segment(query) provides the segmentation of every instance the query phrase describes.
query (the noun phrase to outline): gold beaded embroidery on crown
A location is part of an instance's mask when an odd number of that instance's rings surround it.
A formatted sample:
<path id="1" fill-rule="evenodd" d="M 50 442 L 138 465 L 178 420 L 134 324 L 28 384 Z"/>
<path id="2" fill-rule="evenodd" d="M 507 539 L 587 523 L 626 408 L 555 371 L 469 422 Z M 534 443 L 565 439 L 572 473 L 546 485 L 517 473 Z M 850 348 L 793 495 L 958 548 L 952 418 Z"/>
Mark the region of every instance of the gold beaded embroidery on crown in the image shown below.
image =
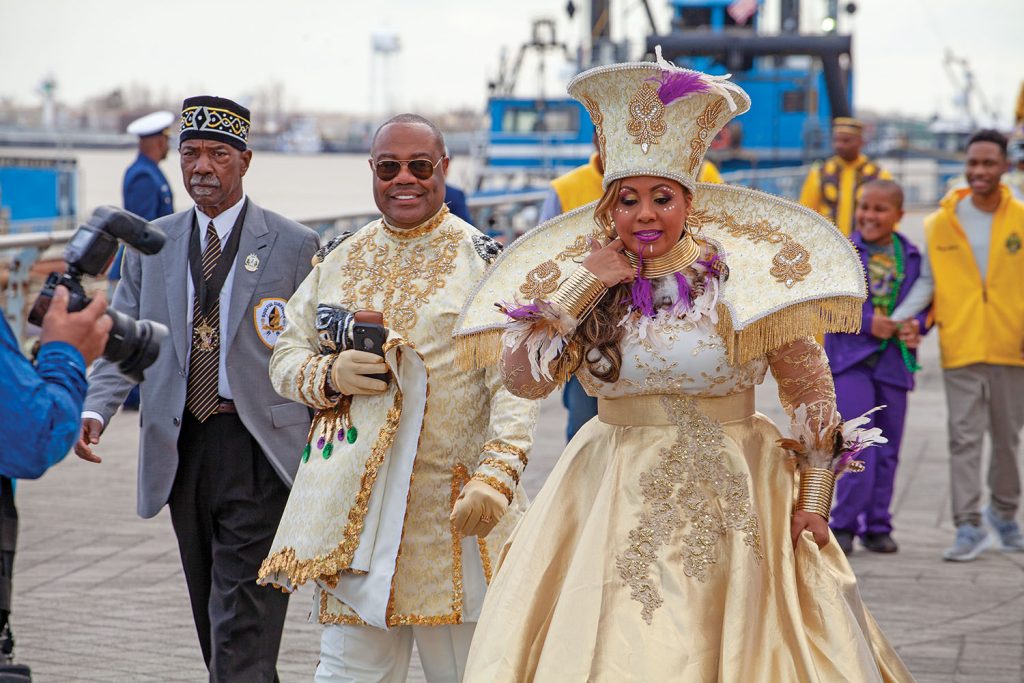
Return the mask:
<path id="1" fill-rule="evenodd" d="M 702 161 L 711 140 L 733 118 L 748 111 L 750 99 L 743 90 L 726 79 L 683 69 L 663 61 L 616 64 L 592 69 L 574 78 L 568 86 L 569 94 L 583 104 L 592 117 L 605 170 L 603 182 L 605 188 L 614 180 L 625 177 L 643 175 L 671 178 L 691 190 L 695 188 Z M 665 84 L 674 79 L 688 81 L 690 89 L 672 91 Z"/>

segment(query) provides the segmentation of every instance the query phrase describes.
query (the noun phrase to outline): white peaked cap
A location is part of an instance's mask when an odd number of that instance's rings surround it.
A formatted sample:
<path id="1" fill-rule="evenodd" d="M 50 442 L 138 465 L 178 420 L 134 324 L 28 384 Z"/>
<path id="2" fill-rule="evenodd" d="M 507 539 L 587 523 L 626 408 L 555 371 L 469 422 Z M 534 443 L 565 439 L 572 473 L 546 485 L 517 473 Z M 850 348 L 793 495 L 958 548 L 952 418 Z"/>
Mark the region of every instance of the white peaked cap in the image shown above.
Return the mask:
<path id="1" fill-rule="evenodd" d="M 176 119 L 175 115 L 169 111 L 158 111 L 146 115 L 131 122 L 127 128 L 127 133 L 143 137 L 158 134 L 169 128 Z"/>

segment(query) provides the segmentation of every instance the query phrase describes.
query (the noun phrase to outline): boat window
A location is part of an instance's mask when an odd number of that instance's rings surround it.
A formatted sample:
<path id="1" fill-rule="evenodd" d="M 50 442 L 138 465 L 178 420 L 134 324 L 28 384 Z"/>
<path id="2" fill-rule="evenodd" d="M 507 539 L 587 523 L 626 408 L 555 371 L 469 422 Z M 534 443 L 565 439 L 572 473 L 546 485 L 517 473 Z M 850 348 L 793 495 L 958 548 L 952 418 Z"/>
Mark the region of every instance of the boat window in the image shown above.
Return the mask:
<path id="1" fill-rule="evenodd" d="M 512 133 L 563 132 L 576 132 L 579 126 L 578 109 L 571 106 L 560 106 L 544 109 L 522 108 L 506 109 L 503 116 L 502 125 L 502 131 Z"/>

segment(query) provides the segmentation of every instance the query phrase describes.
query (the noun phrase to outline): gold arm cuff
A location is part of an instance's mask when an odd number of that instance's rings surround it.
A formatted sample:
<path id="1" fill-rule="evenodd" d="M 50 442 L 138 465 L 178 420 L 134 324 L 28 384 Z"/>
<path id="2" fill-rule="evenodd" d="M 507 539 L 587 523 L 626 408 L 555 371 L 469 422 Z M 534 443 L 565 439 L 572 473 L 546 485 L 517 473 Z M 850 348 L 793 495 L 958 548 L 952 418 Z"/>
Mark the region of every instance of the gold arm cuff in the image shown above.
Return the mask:
<path id="1" fill-rule="evenodd" d="M 835 474 L 829 469 L 810 467 L 803 467 L 800 473 L 800 479 L 799 494 L 797 504 L 797 510 L 815 513 L 821 516 L 827 521 L 829 520 L 835 484 Z"/>
<path id="2" fill-rule="evenodd" d="M 582 321 L 601 299 L 608 288 L 592 273 L 581 265 L 567 278 L 562 282 L 551 296 L 550 302 L 572 316 L 578 321 Z"/>

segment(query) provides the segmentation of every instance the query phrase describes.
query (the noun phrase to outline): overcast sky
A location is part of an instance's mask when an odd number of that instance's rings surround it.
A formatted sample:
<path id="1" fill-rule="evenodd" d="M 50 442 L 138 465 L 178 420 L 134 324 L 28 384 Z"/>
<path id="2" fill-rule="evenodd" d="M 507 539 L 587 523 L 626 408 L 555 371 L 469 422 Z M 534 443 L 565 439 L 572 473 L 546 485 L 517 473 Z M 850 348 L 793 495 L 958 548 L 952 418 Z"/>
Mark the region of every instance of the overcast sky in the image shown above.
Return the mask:
<path id="1" fill-rule="evenodd" d="M 558 18 L 563 39 L 575 47 L 584 29 L 581 13 L 570 23 L 564 12 L 566 0 L 281 0 L 175 0 L 0 0 L 0 95 L 24 104 L 38 102 L 37 85 L 48 73 L 56 77 L 60 100 L 74 102 L 134 83 L 147 85 L 154 94 L 176 98 L 202 92 L 239 98 L 276 80 L 284 85 L 285 104 L 323 110 L 366 112 L 372 107 L 370 35 L 379 30 L 393 31 L 400 36 L 401 51 L 391 59 L 386 85 L 399 108 L 433 112 L 457 106 L 483 107 L 486 79 L 496 71 L 500 47 L 515 49 L 528 36 L 531 19 L 544 16 Z M 1024 0 L 859 0 L 857 13 L 840 24 L 854 34 L 855 107 L 927 115 L 939 111 L 950 113 L 954 91 L 942 63 L 946 48 L 969 60 L 979 87 L 1007 125 L 1024 76 Z M 636 0 L 612 0 L 616 33 L 631 36 L 640 46 L 646 18 Z M 551 62 L 549 94 L 562 90 L 570 73 Z M 826 0 L 804 0 L 805 25 L 817 22 Z M 662 32 L 668 28 L 667 1 L 650 0 Z M 778 0 L 768 0 L 765 12 L 774 13 Z"/>

